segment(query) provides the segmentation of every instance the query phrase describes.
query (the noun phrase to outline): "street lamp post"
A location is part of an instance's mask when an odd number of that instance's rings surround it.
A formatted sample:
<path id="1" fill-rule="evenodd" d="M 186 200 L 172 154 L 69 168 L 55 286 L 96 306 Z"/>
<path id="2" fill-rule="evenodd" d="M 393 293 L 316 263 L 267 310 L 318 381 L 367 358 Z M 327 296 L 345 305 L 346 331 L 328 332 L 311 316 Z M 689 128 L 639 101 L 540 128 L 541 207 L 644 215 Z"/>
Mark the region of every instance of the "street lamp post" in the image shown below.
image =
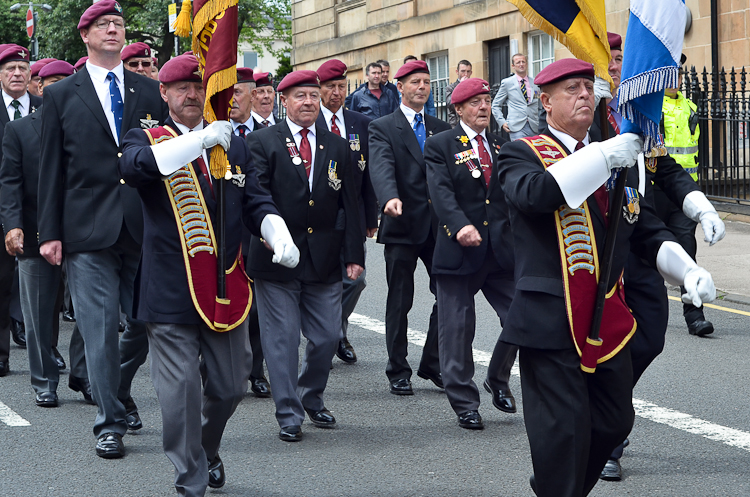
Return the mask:
<path id="1" fill-rule="evenodd" d="M 52 12 L 52 7 L 47 4 L 40 4 L 29 1 L 28 4 L 24 3 L 24 4 L 19 3 L 13 4 L 10 8 L 10 12 L 16 12 L 24 5 L 28 5 L 27 18 L 26 16 L 27 28 L 27 32 L 30 38 L 30 44 L 31 60 L 38 60 L 38 40 L 36 34 L 36 28 L 38 20 L 37 13 L 33 8 L 35 6 L 39 7 L 46 12 Z"/>

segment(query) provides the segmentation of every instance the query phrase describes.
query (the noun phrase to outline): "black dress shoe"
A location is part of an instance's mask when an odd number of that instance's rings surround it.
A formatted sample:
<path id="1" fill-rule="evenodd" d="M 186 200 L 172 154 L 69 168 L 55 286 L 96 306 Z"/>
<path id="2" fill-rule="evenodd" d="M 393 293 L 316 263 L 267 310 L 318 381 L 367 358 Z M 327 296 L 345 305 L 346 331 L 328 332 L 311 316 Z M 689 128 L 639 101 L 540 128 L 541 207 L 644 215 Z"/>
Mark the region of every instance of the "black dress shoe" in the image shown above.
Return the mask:
<path id="1" fill-rule="evenodd" d="M 85 402 L 91 405 L 96 405 L 92 397 L 91 388 L 88 378 L 83 378 L 70 375 L 68 385 L 71 390 L 82 393 L 84 398 Z"/>
<path id="2" fill-rule="evenodd" d="M 714 332 L 714 328 L 712 323 L 705 320 L 701 319 L 694 321 L 688 325 L 688 330 L 690 335 L 700 336 L 701 337 L 710 334 Z"/>
<path id="3" fill-rule="evenodd" d="M 6 361 L 0 361 L 0 377 L 4 377 L 5 376 L 10 372 L 9 367 L 9 363 Z"/>
<path id="4" fill-rule="evenodd" d="M 311 422 L 316 426 L 324 428 L 333 428 L 336 424 L 336 420 L 329 410 L 324 407 L 323 410 L 315 411 L 305 408 Z"/>
<path id="5" fill-rule="evenodd" d="M 108 459 L 122 458 L 125 454 L 124 445 L 122 441 L 122 437 L 120 434 L 113 432 L 108 432 L 103 434 L 98 438 L 96 446 L 96 454 L 100 457 Z"/>
<path id="6" fill-rule="evenodd" d="M 600 475 L 600 479 L 606 481 L 622 481 L 622 469 L 620 464 L 619 459 L 609 459 L 602 470 Z"/>
<path id="7" fill-rule="evenodd" d="M 58 397 L 56 392 L 44 392 L 36 394 L 35 399 L 36 405 L 42 407 L 58 407 Z"/>
<path id="8" fill-rule="evenodd" d="M 128 399 L 122 400 L 123 399 L 118 399 L 124 405 L 126 412 L 125 418 L 129 430 L 137 430 L 141 429 L 143 425 L 138 413 L 138 409 L 132 397 L 128 397 Z"/>
<path id="9" fill-rule="evenodd" d="M 436 374 L 423 372 L 419 370 L 417 372 L 417 376 L 423 379 L 431 381 L 440 389 L 444 389 L 441 372 Z"/>
<path id="10" fill-rule="evenodd" d="M 504 412 L 511 413 L 516 413 L 517 411 L 515 400 L 510 390 L 506 391 L 501 389 L 494 391 L 491 387 L 488 380 L 484 380 L 484 387 L 487 392 L 491 393 L 493 406 Z"/>
<path id="11" fill-rule="evenodd" d="M 75 317 L 73 313 L 68 311 L 64 311 L 62 317 L 63 321 L 66 322 L 74 322 L 76 321 Z"/>
<path id="12" fill-rule="evenodd" d="M 25 333 L 25 327 L 24 323 L 18 321 L 12 318 L 11 319 L 11 324 L 10 328 L 12 336 L 13 341 L 21 348 L 26 348 L 27 346 L 26 338 Z"/>
<path id="13" fill-rule="evenodd" d="M 357 356 L 352 346 L 345 336 L 342 340 L 340 340 L 337 348 L 336 355 L 337 357 L 346 363 L 352 364 L 357 362 Z"/>
<path id="14" fill-rule="evenodd" d="M 482 430 L 484 427 L 482 419 L 480 414 L 475 410 L 464 412 L 458 415 L 458 423 L 460 427 L 467 429 L 478 430 Z"/>
<path id="15" fill-rule="evenodd" d="M 414 394 L 410 380 L 405 378 L 393 380 L 390 381 L 390 393 L 397 395 L 412 395 Z"/>
<path id="16" fill-rule="evenodd" d="M 250 380 L 251 391 L 258 397 L 262 398 L 266 398 L 271 397 L 271 391 L 269 383 L 267 379 L 263 375 L 259 378 L 255 378 L 251 376 L 249 380 Z"/>
<path id="17" fill-rule="evenodd" d="M 291 426 L 286 426 L 281 428 L 279 433 L 279 437 L 282 441 L 291 442 L 297 442 L 302 440 L 303 434 L 300 426 L 296 425 Z"/>
<path id="18" fill-rule="evenodd" d="M 55 358 L 55 360 L 59 370 L 61 370 L 61 371 L 66 369 L 66 365 L 65 361 L 63 357 L 58 350 L 57 347 L 52 347 L 52 352 Z"/>
<path id="19" fill-rule="evenodd" d="M 209 478 L 208 482 L 208 486 L 212 488 L 220 488 L 224 486 L 225 482 L 225 474 L 224 467 L 223 463 L 218 454 L 212 461 L 209 461 L 208 468 L 208 474 Z"/>

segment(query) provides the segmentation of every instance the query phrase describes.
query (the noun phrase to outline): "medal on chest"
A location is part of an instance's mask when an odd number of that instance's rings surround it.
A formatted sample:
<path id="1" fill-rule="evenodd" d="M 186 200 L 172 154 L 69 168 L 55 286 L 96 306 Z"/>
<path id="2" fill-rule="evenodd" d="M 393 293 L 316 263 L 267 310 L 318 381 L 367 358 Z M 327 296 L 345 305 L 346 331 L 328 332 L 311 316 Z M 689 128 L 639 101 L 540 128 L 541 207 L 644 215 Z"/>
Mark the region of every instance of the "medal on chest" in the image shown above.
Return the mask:
<path id="1" fill-rule="evenodd" d="M 302 159 L 295 143 L 288 138 L 286 138 L 286 142 L 287 150 L 291 159 L 292 163 L 297 166 L 302 164 L 303 160 Z"/>
<path id="2" fill-rule="evenodd" d="M 337 175 L 337 161 L 330 160 L 328 166 L 328 183 L 330 187 L 336 191 L 340 190 L 341 186 L 341 181 Z"/>
<path id="3" fill-rule="evenodd" d="M 349 134 L 349 139 L 350 149 L 353 151 L 360 151 L 361 149 L 360 139 L 358 134 Z"/>

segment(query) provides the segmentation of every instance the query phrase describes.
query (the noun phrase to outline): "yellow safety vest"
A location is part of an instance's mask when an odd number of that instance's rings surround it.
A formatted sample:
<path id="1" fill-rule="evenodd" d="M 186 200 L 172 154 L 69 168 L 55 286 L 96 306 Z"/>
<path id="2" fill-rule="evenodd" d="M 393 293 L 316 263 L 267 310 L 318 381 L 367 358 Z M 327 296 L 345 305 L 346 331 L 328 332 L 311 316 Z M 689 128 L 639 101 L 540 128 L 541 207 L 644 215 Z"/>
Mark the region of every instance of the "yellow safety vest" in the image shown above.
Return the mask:
<path id="1" fill-rule="evenodd" d="M 676 99 L 665 95 L 662 108 L 664 127 L 664 140 L 667 151 L 675 161 L 679 163 L 691 176 L 697 182 L 698 160 L 698 140 L 700 132 L 699 128 L 696 124 L 695 132 L 691 134 L 689 122 L 691 114 L 695 113 L 697 106 L 678 91 Z"/>

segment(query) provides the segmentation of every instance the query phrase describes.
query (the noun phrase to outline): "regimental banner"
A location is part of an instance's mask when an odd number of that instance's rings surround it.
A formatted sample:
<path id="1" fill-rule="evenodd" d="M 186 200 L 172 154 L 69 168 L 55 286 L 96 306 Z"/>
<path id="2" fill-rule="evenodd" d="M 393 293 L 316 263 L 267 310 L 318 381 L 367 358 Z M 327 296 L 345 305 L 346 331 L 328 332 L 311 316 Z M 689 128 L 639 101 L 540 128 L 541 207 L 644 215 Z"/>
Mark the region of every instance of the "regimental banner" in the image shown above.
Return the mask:
<path id="1" fill-rule="evenodd" d="M 219 299 L 217 295 L 217 245 L 212 222 L 200 186 L 198 178 L 191 164 L 187 164 L 163 180 L 172 206 L 180 238 L 190 293 L 196 310 L 207 326 L 213 330 L 221 332 L 234 329 L 246 319 L 252 305 L 252 293 L 249 279 L 245 272 L 241 249 L 237 255 L 233 265 L 226 273 L 226 299 Z M 177 132 L 167 126 L 143 130 L 153 145 L 177 136 Z"/>
<path id="2" fill-rule="evenodd" d="M 555 213 L 555 219 L 561 262 L 566 307 L 572 339 L 579 355 L 583 357 L 583 351 L 591 329 L 600 271 L 595 235 L 587 201 L 581 207 L 575 209 L 565 205 L 560 206 Z M 588 349 L 597 355 L 595 364 L 601 363 L 613 357 L 623 348 L 635 332 L 637 325 L 625 301 L 622 274 L 616 284 L 606 295 L 600 333 L 601 343 L 589 343 L 599 347 Z M 543 135 L 522 139 L 535 153 L 546 168 L 568 155 L 553 139 Z M 595 368 L 586 367 L 582 361 L 582 369 L 587 372 L 594 372 Z"/>

